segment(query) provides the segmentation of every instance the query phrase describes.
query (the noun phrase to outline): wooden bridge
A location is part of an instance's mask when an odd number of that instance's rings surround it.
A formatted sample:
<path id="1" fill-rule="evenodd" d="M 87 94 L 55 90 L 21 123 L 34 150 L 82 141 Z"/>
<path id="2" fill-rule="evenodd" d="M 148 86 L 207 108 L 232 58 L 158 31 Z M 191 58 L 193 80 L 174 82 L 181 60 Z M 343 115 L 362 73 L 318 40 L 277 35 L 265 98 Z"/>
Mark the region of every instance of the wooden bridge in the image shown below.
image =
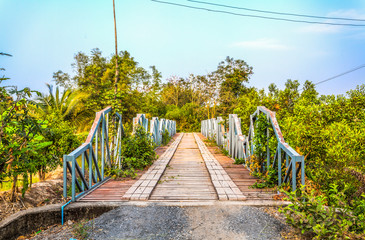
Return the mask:
<path id="1" fill-rule="evenodd" d="M 251 189 L 250 186 L 256 182 L 257 178 L 250 176 L 248 170 L 241 165 L 235 165 L 232 159 L 222 154 L 218 147 L 207 147 L 203 141 L 206 139 L 202 134 L 192 133 L 177 133 L 168 148 L 164 147 L 158 148 L 157 151 L 160 155 L 159 159 L 147 170 L 140 173 L 136 179 L 120 181 L 114 180 L 110 180 L 93 191 L 82 197 L 79 201 L 111 201 L 144 200 L 157 201 L 166 200 L 183 201 L 187 200 L 191 201 L 220 200 L 231 200 L 240 201 L 249 199 L 252 200 L 271 200 L 275 193 L 270 190 Z"/>
<path id="2" fill-rule="evenodd" d="M 274 113 L 264 107 L 258 107 L 256 112 L 250 116 L 250 126 L 248 136 L 241 135 L 241 120 L 234 114 L 229 114 L 229 123 L 225 127 L 222 118 L 204 120 L 201 124 L 201 133 L 176 133 L 176 121 L 154 118 L 149 121 L 144 114 L 139 114 L 133 120 L 134 130 L 138 126 L 142 127 L 149 135 L 154 143 L 159 146 L 156 150 L 159 157 L 150 167 L 138 173 L 137 178 L 133 179 L 113 180 L 104 175 L 105 167 L 120 168 L 123 160 L 121 149 L 121 140 L 124 131 L 121 116 L 115 112 L 114 124 L 117 128 L 112 131 L 115 135 L 111 137 L 108 133 L 110 126 L 108 122 L 108 115 L 111 111 L 110 107 L 97 113 L 95 120 L 85 143 L 68 155 L 64 155 L 64 197 L 68 197 L 68 187 L 71 192 L 71 199 L 66 205 L 72 201 L 221 201 L 272 200 L 276 193 L 271 189 L 260 189 L 250 188 L 259 180 L 250 175 L 251 167 L 260 168 L 262 172 L 273 169 L 277 172 L 278 185 L 286 184 L 295 190 L 298 184 L 297 178 L 301 179 L 301 184 L 304 185 L 304 157 L 300 155 L 285 142 Z M 257 162 L 255 154 L 254 132 L 255 122 L 259 119 L 267 121 L 265 134 L 266 142 L 266 161 Z M 270 133 L 274 135 L 277 146 L 275 153 L 270 152 L 269 143 Z M 167 146 L 161 146 L 162 137 L 167 132 L 173 138 Z M 235 159 L 239 159 L 245 163 L 238 165 L 234 164 Z M 220 148 L 226 150 L 229 154 L 223 155 Z M 66 183 L 71 180 L 70 186 Z"/>

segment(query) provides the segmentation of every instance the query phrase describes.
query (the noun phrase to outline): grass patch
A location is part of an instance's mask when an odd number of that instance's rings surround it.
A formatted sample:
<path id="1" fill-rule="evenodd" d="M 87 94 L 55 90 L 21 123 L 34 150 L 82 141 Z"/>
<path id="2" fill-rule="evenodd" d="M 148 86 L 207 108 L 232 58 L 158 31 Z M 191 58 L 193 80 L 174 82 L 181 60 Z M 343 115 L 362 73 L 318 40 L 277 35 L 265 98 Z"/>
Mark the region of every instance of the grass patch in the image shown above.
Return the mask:
<path id="1" fill-rule="evenodd" d="M 84 220 L 78 223 L 75 223 L 73 226 L 73 231 L 72 231 L 75 236 L 78 240 L 84 240 L 88 239 L 89 235 L 89 231 L 92 227 L 89 225 L 87 225 L 88 220 Z"/>

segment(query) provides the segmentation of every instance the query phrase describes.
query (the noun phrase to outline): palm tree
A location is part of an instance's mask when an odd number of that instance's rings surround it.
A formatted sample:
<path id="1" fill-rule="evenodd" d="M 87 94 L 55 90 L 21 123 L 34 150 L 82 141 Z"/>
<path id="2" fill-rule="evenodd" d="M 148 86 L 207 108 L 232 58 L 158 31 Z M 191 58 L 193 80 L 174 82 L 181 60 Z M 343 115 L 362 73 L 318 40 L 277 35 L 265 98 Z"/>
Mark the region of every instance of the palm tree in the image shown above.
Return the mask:
<path id="1" fill-rule="evenodd" d="M 43 116 L 52 116 L 56 117 L 61 120 L 74 122 L 76 126 L 80 127 L 83 122 L 91 117 L 89 111 L 85 110 L 84 104 L 85 100 L 89 97 L 89 94 L 81 91 L 80 90 L 66 89 L 61 93 L 59 87 L 56 87 L 55 95 L 53 92 L 53 85 L 47 84 L 49 92 L 48 94 L 41 94 L 35 99 L 35 104 L 37 107 L 35 111 Z"/>

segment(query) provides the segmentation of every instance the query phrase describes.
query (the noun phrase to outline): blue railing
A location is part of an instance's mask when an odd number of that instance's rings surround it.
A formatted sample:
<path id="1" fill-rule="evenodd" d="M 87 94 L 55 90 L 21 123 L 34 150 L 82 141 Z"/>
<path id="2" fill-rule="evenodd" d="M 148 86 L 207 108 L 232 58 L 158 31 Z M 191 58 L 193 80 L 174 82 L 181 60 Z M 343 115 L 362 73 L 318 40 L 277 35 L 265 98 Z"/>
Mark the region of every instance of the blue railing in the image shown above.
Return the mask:
<path id="1" fill-rule="evenodd" d="M 135 130 L 137 125 L 138 125 L 144 128 L 146 132 L 149 132 L 151 137 L 153 141 L 157 146 L 161 144 L 162 142 L 162 135 L 165 130 L 167 130 L 170 136 L 170 137 L 176 134 L 176 121 L 165 119 L 160 119 L 157 117 L 153 117 L 151 121 L 150 121 L 146 118 L 145 114 L 138 114 L 137 117 L 133 118 L 133 133 Z M 148 122 L 150 122 L 150 125 L 148 125 Z M 149 130 L 148 126 L 150 126 Z"/>
<path id="2" fill-rule="evenodd" d="M 203 120 L 201 124 L 201 133 L 208 138 L 213 139 L 217 142 L 217 145 L 221 146 L 228 151 L 232 158 L 237 159 L 244 159 L 244 165 L 251 171 L 249 167 L 252 163 L 254 155 L 254 125 L 259 114 L 265 114 L 268 122 L 270 123 L 275 134 L 277 142 L 277 147 L 273 159 L 271 159 L 269 144 L 266 147 L 266 168 L 267 170 L 270 166 L 278 170 L 278 185 L 280 186 L 284 183 L 291 182 L 292 190 L 295 191 L 297 184 L 298 173 L 301 172 L 300 180 L 302 185 L 305 186 L 305 171 L 304 156 L 299 154 L 285 142 L 275 115 L 276 114 L 265 107 L 262 106 L 258 107 L 254 114 L 250 115 L 250 125 L 248 135 L 244 136 L 241 130 L 241 119 L 235 114 L 229 114 L 229 132 L 225 131 L 224 123 L 222 118 Z M 282 166 L 284 160 L 286 167 L 286 172 L 282 173 Z M 269 127 L 266 130 L 268 141 L 270 137 Z"/>
<path id="3" fill-rule="evenodd" d="M 115 113 L 115 133 L 110 144 L 109 143 L 109 114 L 112 109 L 108 107 L 97 113 L 90 131 L 86 140 L 82 145 L 69 154 L 64 156 L 63 169 L 64 181 L 63 194 L 66 199 L 68 190 L 67 177 L 68 171 L 71 175 L 71 201 L 75 201 L 85 194 L 78 194 L 76 198 L 76 187 L 79 193 L 85 193 L 101 184 L 103 182 L 109 178 L 104 176 L 105 165 L 111 166 L 116 164 L 120 164 L 121 160 L 121 139 L 124 133 L 121 114 Z"/>
<path id="4" fill-rule="evenodd" d="M 65 200 L 68 196 L 68 190 L 71 190 L 71 201 L 75 201 L 83 196 L 91 190 L 97 187 L 110 178 L 105 175 L 105 167 L 117 167 L 121 168 L 123 157 L 121 152 L 122 142 L 122 138 L 124 134 L 124 130 L 122 121 L 122 117 L 119 113 L 115 113 L 113 117 L 114 126 L 109 127 L 109 115 L 113 109 L 110 106 L 96 113 L 96 117 L 86 140 L 82 145 L 67 155 L 63 156 L 63 176 L 64 180 L 63 193 Z M 145 116 L 145 114 L 139 114 L 133 120 L 133 132 L 138 124 L 143 127 L 147 133 L 150 133 L 152 139 L 157 146 L 161 144 L 162 138 L 162 134 L 166 129 L 172 137 L 176 132 L 176 122 L 171 120 L 161 119 L 154 117 L 150 123 L 150 129 L 148 129 L 149 120 Z M 70 174 L 71 184 L 68 184 L 68 174 Z M 113 137 L 109 135 L 109 128 L 112 132 Z"/>

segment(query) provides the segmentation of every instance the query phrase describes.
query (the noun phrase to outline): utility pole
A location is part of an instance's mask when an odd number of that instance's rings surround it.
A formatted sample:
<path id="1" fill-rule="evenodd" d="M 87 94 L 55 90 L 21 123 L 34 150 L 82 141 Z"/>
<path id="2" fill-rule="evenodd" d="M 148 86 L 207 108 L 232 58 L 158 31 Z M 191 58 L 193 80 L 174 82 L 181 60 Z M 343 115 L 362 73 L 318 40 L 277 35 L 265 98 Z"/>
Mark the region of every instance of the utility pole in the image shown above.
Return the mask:
<path id="1" fill-rule="evenodd" d="M 116 22 L 115 5 L 115 0 L 113 0 L 113 8 L 114 20 L 114 24 L 115 42 L 115 65 L 116 69 L 115 73 L 114 90 L 114 100 L 116 100 L 117 90 L 117 85 L 119 76 L 118 61 L 118 56 L 117 39 L 117 33 Z"/>
<path id="2" fill-rule="evenodd" d="M 118 82 L 119 76 L 118 61 L 118 57 L 117 38 L 116 17 L 115 10 L 115 0 L 113 0 L 113 6 L 114 24 L 115 44 L 115 71 L 114 90 L 114 104 L 113 109 L 115 112 L 118 108 L 117 107 L 117 100 Z M 116 143 L 116 133 L 115 129 L 117 120 L 116 121 L 116 116 L 114 116 L 112 121 L 113 123 L 112 124 L 114 127 L 112 131 L 112 135 L 115 135 L 112 137 L 111 144 L 111 149 L 113 148 L 115 143 Z M 112 154 L 111 158 L 111 162 L 114 162 L 114 155 Z"/>

